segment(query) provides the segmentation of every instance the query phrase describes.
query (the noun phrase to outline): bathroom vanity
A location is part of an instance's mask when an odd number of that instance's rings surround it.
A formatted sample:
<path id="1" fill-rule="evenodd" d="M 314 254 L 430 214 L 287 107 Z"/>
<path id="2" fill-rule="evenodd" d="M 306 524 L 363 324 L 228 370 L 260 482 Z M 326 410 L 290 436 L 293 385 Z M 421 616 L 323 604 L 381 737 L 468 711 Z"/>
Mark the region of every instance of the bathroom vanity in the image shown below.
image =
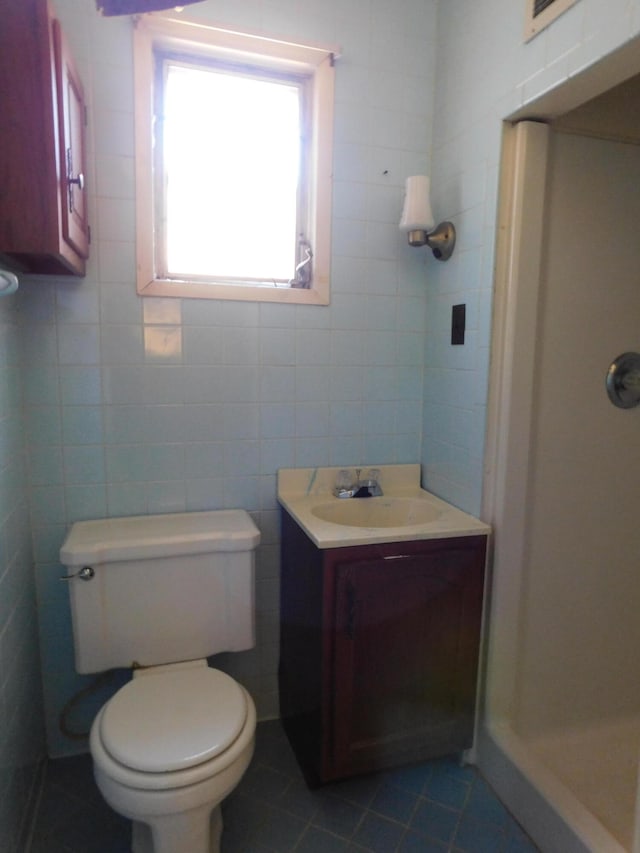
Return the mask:
<path id="1" fill-rule="evenodd" d="M 309 784 L 314 784 L 461 751 L 472 746 L 481 629 L 484 573 L 489 527 L 419 488 L 419 465 L 381 467 L 381 483 L 385 496 L 358 500 L 364 508 L 348 508 L 329 488 L 336 469 L 306 470 L 306 481 L 282 470 L 279 476 L 279 498 L 282 508 L 280 707 L 283 724 Z M 374 517 L 378 526 L 363 527 L 359 515 Z"/>

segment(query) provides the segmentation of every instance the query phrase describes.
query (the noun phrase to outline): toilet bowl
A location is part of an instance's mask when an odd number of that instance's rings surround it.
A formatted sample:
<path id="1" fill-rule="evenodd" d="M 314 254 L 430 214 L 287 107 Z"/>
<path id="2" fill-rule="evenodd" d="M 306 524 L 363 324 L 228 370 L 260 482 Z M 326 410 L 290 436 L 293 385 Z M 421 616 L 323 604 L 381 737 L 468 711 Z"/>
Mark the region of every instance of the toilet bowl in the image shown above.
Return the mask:
<path id="1" fill-rule="evenodd" d="M 219 853 L 222 824 L 220 802 L 239 782 L 253 754 L 256 718 L 254 703 L 244 688 L 224 673 L 208 667 L 207 658 L 220 652 L 237 652 L 252 648 L 255 642 L 255 552 L 261 534 L 245 510 L 212 511 L 76 521 L 59 551 L 69 585 L 76 669 L 83 674 L 133 666 L 133 679 L 113 696 L 98 713 L 91 730 L 90 745 L 97 785 L 112 809 L 133 820 L 133 853 Z"/>
<path id="2" fill-rule="evenodd" d="M 103 796 L 113 809 L 134 821 L 132 847 L 133 853 L 219 853 L 222 822 L 219 804 L 238 784 L 253 755 L 256 717 L 253 701 L 245 689 L 224 673 L 211 668 L 204 660 L 136 670 L 133 680 L 114 695 L 99 712 L 91 729 L 90 744 L 96 782 Z"/>

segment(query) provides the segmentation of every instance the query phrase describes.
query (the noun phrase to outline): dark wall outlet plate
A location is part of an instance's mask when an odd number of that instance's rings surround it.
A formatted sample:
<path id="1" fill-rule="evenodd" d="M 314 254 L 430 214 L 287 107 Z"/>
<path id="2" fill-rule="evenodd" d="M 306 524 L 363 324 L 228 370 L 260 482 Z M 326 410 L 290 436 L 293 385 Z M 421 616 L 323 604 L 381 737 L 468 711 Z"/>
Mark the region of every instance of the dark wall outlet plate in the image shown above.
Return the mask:
<path id="1" fill-rule="evenodd" d="M 466 304 L 459 304 L 452 306 L 451 339 L 451 345 L 464 345 L 466 320 Z"/>

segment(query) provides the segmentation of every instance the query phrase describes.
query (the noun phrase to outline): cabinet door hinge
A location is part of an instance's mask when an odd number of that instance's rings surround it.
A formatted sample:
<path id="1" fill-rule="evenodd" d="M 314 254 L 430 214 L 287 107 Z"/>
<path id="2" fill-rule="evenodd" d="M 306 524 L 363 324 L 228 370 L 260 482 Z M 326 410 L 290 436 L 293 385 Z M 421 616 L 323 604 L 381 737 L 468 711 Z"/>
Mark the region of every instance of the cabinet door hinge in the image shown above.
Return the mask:
<path id="1" fill-rule="evenodd" d="M 92 237 L 91 232 L 91 227 L 89 224 L 87 227 L 87 233 L 88 243 L 90 246 Z"/>

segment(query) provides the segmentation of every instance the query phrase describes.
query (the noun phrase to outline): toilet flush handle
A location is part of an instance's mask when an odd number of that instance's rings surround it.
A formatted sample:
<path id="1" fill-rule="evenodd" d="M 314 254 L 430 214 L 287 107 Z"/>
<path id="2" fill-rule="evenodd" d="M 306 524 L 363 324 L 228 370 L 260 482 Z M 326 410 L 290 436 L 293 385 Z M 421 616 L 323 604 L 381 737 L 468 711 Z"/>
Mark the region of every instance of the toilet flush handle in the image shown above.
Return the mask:
<path id="1" fill-rule="evenodd" d="M 95 575 L 95 572 L 93 568 L 88 566 L 85 566 L 75 573 L 70 575 L 65 576 L 61 576 L 59 579 L 63 581 L 67 581 L 72 580 L 77 578 L 81 580 L 88 581 L 93 579 Z"/>

